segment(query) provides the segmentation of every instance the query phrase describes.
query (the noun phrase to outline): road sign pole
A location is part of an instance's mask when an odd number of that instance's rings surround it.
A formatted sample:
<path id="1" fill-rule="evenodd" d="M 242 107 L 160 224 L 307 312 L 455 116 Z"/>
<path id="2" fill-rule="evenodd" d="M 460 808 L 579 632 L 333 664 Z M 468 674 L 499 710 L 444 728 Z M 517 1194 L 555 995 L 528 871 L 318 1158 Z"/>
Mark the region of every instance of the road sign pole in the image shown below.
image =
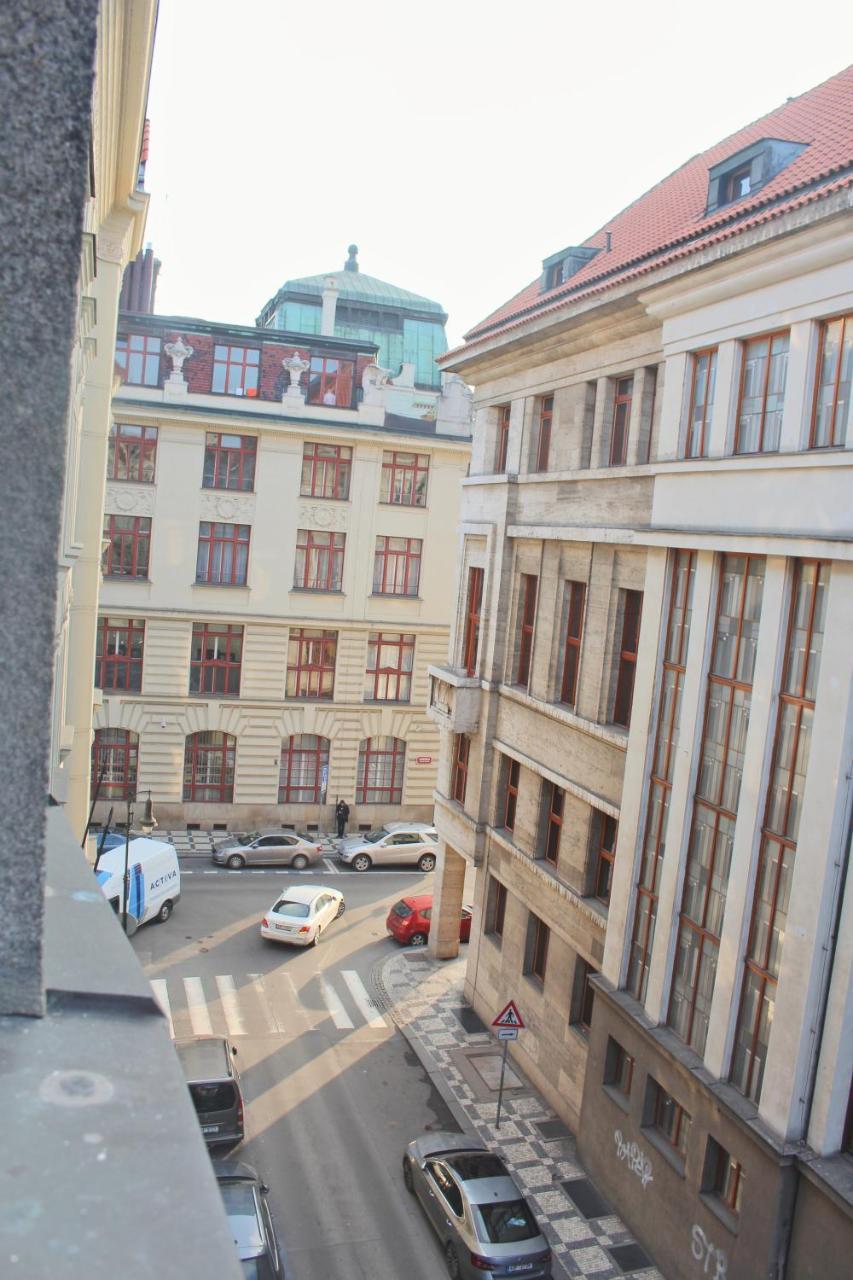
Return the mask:
<path id="1" fill-rule="evenodd" d="M 504 1078 L 508 1046 L 508 1041 L 504 1040 L 499 1087 L 495 1128 L 499 1130 L 500 1124 L 502 1100 L 502 1096 L 504 1084 Z"/>

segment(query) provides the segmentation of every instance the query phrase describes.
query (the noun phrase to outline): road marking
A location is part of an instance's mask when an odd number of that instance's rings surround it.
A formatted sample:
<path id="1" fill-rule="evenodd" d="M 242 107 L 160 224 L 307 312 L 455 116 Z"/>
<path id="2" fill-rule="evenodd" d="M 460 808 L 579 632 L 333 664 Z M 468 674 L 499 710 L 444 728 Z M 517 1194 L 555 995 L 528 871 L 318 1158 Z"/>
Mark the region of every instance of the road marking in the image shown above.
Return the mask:
<path id="1" fill-rule="evenodd" d="M 354 1025 L 337 994 L 321 973 L 318 971 L 316 975 L 318 979 L 322 996 L 336 1027 L 340 1029 L 353 1029 Z"/>
<path id="2" fill-rule="evenodd" d="M 384 1017 L 376 1011 L 375 1005 L 368 993 L 357 973 L 352 970 L 342 970 L 341 974 L 355 1002 L 363 1016 L 370 1026 L 376 1028 L 388 1026 Z"/>
<path id="3" fill-rule="evenodd" d="M 258 974 L 248 974 L 249 978 L 264 1019 L 267 1025 L 267 1030 L 273 1034 L 282 1030 L 277 1021 L 268 999 L 262 975 Z"/>
<path id="4" fill-rule="evenodd" d="M 167 1020 L 169 1025 L 170 1036 L 174 1039 L 175 1035 L 171 1012 L 171 1008 L 168 993 L 167 983 L 165 979 L 151 979 L 150 984 L 154 993 L 155 998 Z"/>
<path id="5" fill-rule="evenodd" d="M 201 979 L 197 977 L 183 978 L 187 1001 L 188 1011 L 194 1035 L 213 1035 L 213 1028 L 206 1003 Z"/>
<path id="6" fill-rule="evenodd" d="M 322 860 L 327 869 L 331 872 L 336 874 L 340 874 L 339 868 L 333 864 L 329 858 L 324 857 Z"/>
<path id="7" fill-rule="evenodd" d="M 246 1031 L 237 1001 L 237 995 L 234 980 L 230 975 L 216 975 L 215 979 L 219 994 L 227 1027 L 230 1034 L 236 1036 L 246 1035 Z"/>

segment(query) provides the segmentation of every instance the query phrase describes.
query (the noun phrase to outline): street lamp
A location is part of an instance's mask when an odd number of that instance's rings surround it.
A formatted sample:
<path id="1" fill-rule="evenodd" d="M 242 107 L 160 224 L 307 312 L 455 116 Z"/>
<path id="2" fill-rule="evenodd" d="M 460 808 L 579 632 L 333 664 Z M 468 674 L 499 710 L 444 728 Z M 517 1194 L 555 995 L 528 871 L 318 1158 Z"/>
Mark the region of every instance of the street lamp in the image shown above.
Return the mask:
<path id="1" fill-rule="evenodd" d="M 144 814 L 140 824 L 141 829 L 146 835 L 150 835 L 153 829 L 158 826 L 154 813 L 150 787 L 147 792 L 147 797 L 144 808 Z"/>
<path id="2" fill-rule="evenodd" d="M 133 815 L 130 796 L 128 794 L 127 807 L 127 816 L 124 865 L 123 890 L 122 925 L 123 931 L 127 937 L 129 883 L 129 845 L 131 837 L 131 830 Z"/>

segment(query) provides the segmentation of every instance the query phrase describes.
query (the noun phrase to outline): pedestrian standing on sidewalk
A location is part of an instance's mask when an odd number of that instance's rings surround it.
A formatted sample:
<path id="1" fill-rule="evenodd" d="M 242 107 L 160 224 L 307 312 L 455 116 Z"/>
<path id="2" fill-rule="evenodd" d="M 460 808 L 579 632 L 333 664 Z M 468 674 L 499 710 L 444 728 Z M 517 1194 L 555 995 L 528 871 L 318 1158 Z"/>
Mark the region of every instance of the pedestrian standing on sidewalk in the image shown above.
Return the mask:
<path id="1" fill-rule="evenodd" d="M 338 801 L 335 811 L 338 838 L 342 839 L 345 834 L 350 811 L 349 807 L 343 799 Z"/>

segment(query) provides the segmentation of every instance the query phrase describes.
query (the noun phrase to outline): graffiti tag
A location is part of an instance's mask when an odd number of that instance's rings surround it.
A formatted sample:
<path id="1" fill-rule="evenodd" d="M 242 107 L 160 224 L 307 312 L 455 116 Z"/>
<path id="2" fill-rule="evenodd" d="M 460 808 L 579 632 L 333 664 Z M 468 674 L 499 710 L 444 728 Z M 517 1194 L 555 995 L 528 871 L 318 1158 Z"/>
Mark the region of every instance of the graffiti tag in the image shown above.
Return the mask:
<path id="1" fill-rule="evenodd" d="M 691 1252 L 694 1259 L 703 1264 L 703 1274 L 712 1276 L 713 1280 L 725 1280 L 727 1273 L 727 1258 L 723 1251 L 715 1247 L 698 1224 L 693 1224 L 691 1237 Z M 713 1270 L 708 1269 L 713 1265 Z"/>
<path id="2" fill-rule="evenodd" d="M 630 1170 L 640 1179 L 643 1189 L 653 1181 L 652 1163 L 636 1142 L 629 1142 L 624 1139 L 621 1130 L 616 1129 L 614 1133 L 618 1159 L 625 1162 Z"/>

